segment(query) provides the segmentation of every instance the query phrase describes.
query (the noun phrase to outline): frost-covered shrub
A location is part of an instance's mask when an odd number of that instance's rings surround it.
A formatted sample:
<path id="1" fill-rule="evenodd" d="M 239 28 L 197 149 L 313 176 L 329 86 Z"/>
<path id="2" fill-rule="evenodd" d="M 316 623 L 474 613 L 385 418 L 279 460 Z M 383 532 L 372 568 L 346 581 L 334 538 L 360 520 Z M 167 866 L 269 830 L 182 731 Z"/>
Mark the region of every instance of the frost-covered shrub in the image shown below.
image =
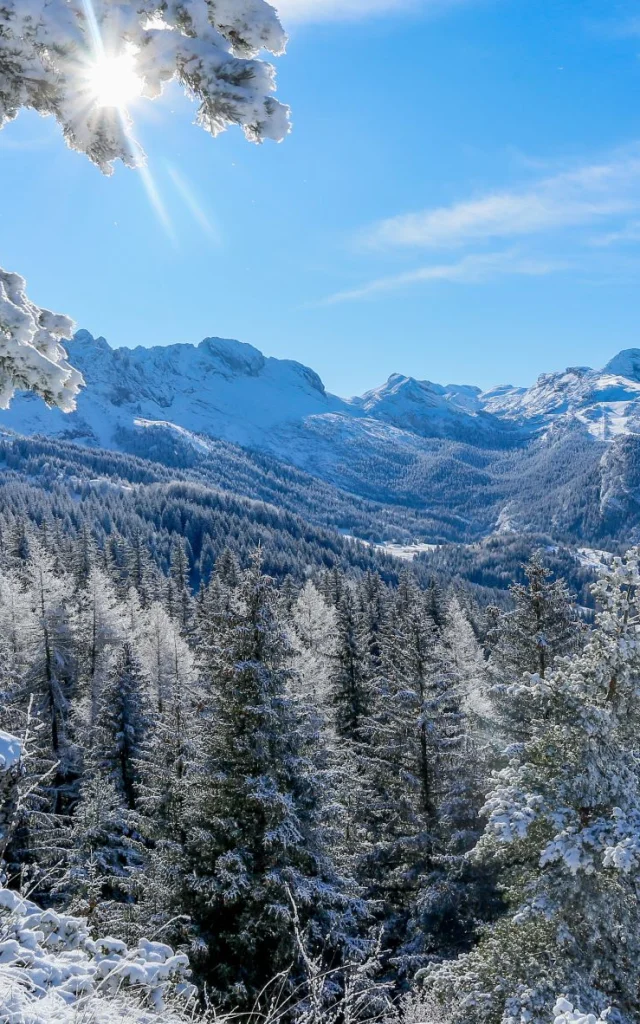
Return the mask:
<path id="1" fill-rule="evenodd" d="M 176 953 L 166 944 L 141 939 L 136 949 L 128 949 L 122 941 L 109 937 L 92 940 L 83 919 L 41 908 L 10 890 L 0 888 L 0 1020 L 5 1024 L 79 1024 L 84 1021 L 101 1024 L 124 1021 L 134 1024 L 149 1024 L 160 1019 L 166 1024 L 176 1023 L 194 1002 L 195 988 L 189 980 L 189 967 L 186 955 Z"/>

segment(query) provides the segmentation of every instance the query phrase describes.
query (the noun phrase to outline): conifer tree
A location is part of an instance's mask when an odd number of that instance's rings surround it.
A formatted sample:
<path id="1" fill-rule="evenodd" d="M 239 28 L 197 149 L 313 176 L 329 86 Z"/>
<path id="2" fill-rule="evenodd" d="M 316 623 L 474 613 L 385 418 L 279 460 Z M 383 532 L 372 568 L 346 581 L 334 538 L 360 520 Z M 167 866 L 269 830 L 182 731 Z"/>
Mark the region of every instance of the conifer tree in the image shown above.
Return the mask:
<path id="1" fill-rule="evenodd" d="M 157 588 L 154 569 L 151 562 L 146 545 L 140 533 L 136 532 L 129 543 L 126 560 L 129 586 L 134 588 L 138 594 L 143 607 L 148 607 L 156 597 Z"/>
<path id="2" fill-rule="evenodd" d="M 230 548 L 225 547 L 218 558 L 215 563 L 215 574 L 217 579 L 228 588 L 233 589 L 238 586 L 240 575 L 240 570 L 236 556 Z"/>
<path id="3" fill-rule="evenodd" d="M 452 1022 L 463 1024 L 524 1021 L 548 1024 L 558 995 L 595 1015 L 612 1005 L 614 1019 L 630 1024 L 637 1020 L 640 979 L 640 780 L 637 761 L 637 731 L 640 724 L 640 649 L 636 641 L 640 618 L 640 550 L 636 548 L 606 571 L 595 589 L 600 611 L 583 652 L 559 661 L 544 677 L 534 672 L 511 685 L 509 696 L 531 723 L 530 735 L 510 748 L 508 764 L 495 774 L 486 805 L 487 824 L 473 857 L 498 869 L 510 912 L 490 929 L 474 951 L 434 970 L 426 979 L 431 991 L 450 1008 Z"/>
<path id="4" fill-rule="evenodd" d="M 492 726 L 493 709 L 489 695 L 490 677 L 484 655 L 467 614 L 454 593 L 450 597 L 446 610 L 446 616 L 442 630 L 442 642 L 448 663 L 448 670 L 456 681 L 457 691 L 465 714 L 474 720 L 475 730 L 484 733 L 486 742 Z"/>
<path id="5" fill-rule="evenodd" d="M 96 557 L 95 544 L 91 535 L 86 521 L 83 521 L 80 534 L 74 544 L 71 564 L 76 588 L 82 588 L 86 586 L 90 574 L 96 563 Z"/>
<path id="6" fill-rule="evenodd" d="M 410 940 L 411 922 L 417 915 L 417 902 L 425 878 L 433 866 L 437 840 L 441 725 L 436 658 L 437 636 L 423 596 L 411 574 L 404 573 L 393 605 L 380 632 L 380 668 L 376 674 L 373 699 L 364 730 L 367 742 L 360 746 L 361 778 L 366 779 L 366 794 L 361 806 L 366 826 L 366 841 L 361 844 L 359 875 L 369 896 L 378 902 L 385 929 L 385 941 L 394 956 L 397 974 L 404 978 L 419 966 L 425 943 Z"/>
<path id="7" fill-rule="evenodd" d="M 357 603 L 355 593 L 346 585 L 336 607 L 336 655 L 331 682 L 335 727 L 338 736 L 343 740 L 354 742 L 361 741 L 364 721 L 370 710 L 371 687 L 367 624 L 364 616 Z"/>
<path id="8" fill-rule="evenodd" d="M 564 580 L 551 580 L 552 572 L 545 567 L 540 554 L 536 553 L 523 568 L 527 583 L 514 585 L 509 589 L 516 608 L 499 616 L 492 634 L 489 638 L 492 665 L 503 678 L 513 679 L 525 672 L 537 672 L 543 679 L 557 656 L 571 654 L 579 648 L 581 629 L 575 606 Z"/>
<path id="9" fill-rule="evenodd" d="M 300 682 L 303 692 L 314 704 L 317 710 L 327 719 L 330 714 L 330 683 L 337 652 L 337 614 L 335 609 L 326 602 L 314 584 L 309 579 L 299 593 L 291 611 L 291 636 L 294 653 L 295 678 Z"/>
<path id="10" fill-rule="evenodd" d="M 183 634 L 187 633 L 190 627 L 192 614 L 192 600 L 190 584 L 190 561 L 185 542 L 181 539 L 175 539 L 171 555 L 170 578 L 169 585 L 171 593 L 171 605 L 170 612 L 176 619 Z"/>
<path id="11" fill-rule="evenodd" d="M 76 592 L 71 627 L 79 692 L 74 703 L 80 729 L 84 732 L 83 741 L 87 747 L 91 746 L 93 731 L 96 725 L 99 699 L 114 652 L 122 641 L 125 633 L 125 621 L 110 580 L 100 568 L 92 567 L 88 572 L 84 586 Z"/>
<path id="12" fill-rule="evenodd" d="M 141 847 L 137 837 L 137 818 L 125 805 L 110 775 L 99 766 L 92 757 L 87 757 L 77 803 L 67 831 L 66 871 L 63 878 L 56 886 L 58 897 L 63 896 L 71 912 L 85 917 L 95 934 L 123 934 L 123 927 L 132 910 L 131 906 L 136 872 L 142 867 Z"/>
<path id="13" fill-rule="evenodd" d="M 318 791 L 295 706 L 288 693 L 290 649 L 284 632 L 275 615 L 275 597 L 270 579 L 262 575 L 258 555 L 249 570 L 242 574 L 233 616 L 207 656 L 205 685 L 209 699 L 201 740 L 201 761 L 186 849 L 188 869 L 182 903 L 198 930 L 201 970 L 226 999 L 241 1006 L 251 1002 L 277 971 L 289 968 L 296 957 L 290 893 L 314 944 L 324 940 L 336 928 L 342 911 L 341 929 L 347 926 L 351 903 L 340 891 L 323 847 Z"/>
<path id="14" fill-rule="evenodd" d="M 141 777 L 144 763 L 147 759 L 152 726 L 151 711 L 147 693 L 148 684 L 144 677 L 140 663 L 134 652 L 131 643 L 126 640 L 106 680 L 100 696 L 96 725 L 96 741 L 94 747 L 93 758 L 99 771 L 109 779 L 122 803 L 132 813 L 140 810 Z"/>
<path id="15" fill-rule="evenodd" d="M 32 545 L 31 557 L 26 567 L 31 614 L 24 624 L 24 642 L 29 665 L 25 678 L 26 690 L 33 699 L 33 706 L 44 727 L 39 735 L 47 753 L 57 765 L 50 789 L 51 809 L 54 813 L 61 812 L 69 794 L 67 788 L 75 769 L 69 713 L 75 678 L 72 662 L 72 646 L 69 617 L 70 580 L 56 572 L 53 560 L 36 545 Z"/>

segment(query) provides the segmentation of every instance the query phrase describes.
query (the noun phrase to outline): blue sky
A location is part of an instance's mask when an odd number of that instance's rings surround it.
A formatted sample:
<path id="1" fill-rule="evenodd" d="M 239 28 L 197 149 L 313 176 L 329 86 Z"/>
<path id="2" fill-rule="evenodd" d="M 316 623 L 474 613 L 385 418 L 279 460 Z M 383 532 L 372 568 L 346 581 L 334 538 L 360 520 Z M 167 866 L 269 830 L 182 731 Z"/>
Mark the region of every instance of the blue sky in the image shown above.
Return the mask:
<path id="1" fill-rule="evenodd" d="M 316 368 L 330 390 L 348 396 L 380 383 L 393 371 L 446 382 L 527 384 L 540 372 L 576 364 L 603 365 L 619 348 L 640 346 L 640 14 L 639 4 L 592 0 L 282 0 L 282 15 L 290 36 L 287 55 L 278 60 L 278 96 L 293 107 L 293 131 L 283 144 L 254 147 L 235 129 L 214 140 L 192 124 L 193 107 L 178 91 L 134 107 L 135 133 L 146 150 L 158 201 L 151 203 L 141 173 L 120 167 L 107 179 L 83 157 L 67 150 L 53 121 L 23 114 L 0 134 L 0 185 L 3 195 L 1 264 L 26 275 L 32 300 L 73 316 L 78 324 L 118 345 L 163 344 L 218 335 L 251 342 L 267 354 L 297 359 Z"/>

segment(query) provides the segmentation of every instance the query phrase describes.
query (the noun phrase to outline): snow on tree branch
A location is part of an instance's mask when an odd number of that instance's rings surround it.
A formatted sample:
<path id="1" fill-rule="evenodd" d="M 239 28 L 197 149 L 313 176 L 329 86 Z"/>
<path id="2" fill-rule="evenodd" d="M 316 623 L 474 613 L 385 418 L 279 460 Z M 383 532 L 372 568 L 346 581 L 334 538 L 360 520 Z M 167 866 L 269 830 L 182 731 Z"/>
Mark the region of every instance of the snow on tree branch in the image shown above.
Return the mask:
<path id="1" fill-rule="evenodd" d="M 69 147 L 84 153 L 107 174 L 116 158 L 135 167 L 144 157 L 130 137 L 128 115 L 116 105 L 102 104 L 96 92 L 96 73 L 107 60 L 114 75 L 135 75 L 142 95 L 155 99 L 169 80 L 176 79 L 199 104 L 197 122 L 214 136 L 233 123 L 242 126 L 248 140 L 282 140 L 288 131 L 288 109 L 274 98 L 274 67 L 257 57 L 263 49 L 277 55 L 284 51 L 286 38 L 273 7 L 263 0 L 133 0 L 5 0 L 0 8 L 0 128 L 25 106 L 58 119 Z"/>
<path id="2" fill-rule="evenodd" d="M 0 269 L 0 408 L 8 408 L 16 389 L 34 391 L 49 405 L 58 407 L 64 411 L 71 411 L 75 406 L 76 396 L 84 382 L 81 374 L 67 362 L 65 351 L 59 343 L 60 339 L 71 337 L 74 325 L 68 317 L 41 308 L 32 303 L 26 295 L 24 279 L 17 274 Z"/>
<path id="3" fill-rule="evenodd" d="M 130 1024 L 177 1024 L 196 1019 L 194 1008 L 195 988 L 189 979 L 190 971 L 187 958 L 163 943 L 140 939 L 137 949 L 128 949 L 124 943 L 110 937 L 91 940 L 85 919 L 40 908 L 34 903 L 5 888 L 0 888 L 0 995 L 1 1019 L 9 1024 L 71 1024 L 82 1021 L 109 1024 L 126 1021 Z"/>
<path id="4" fill-rule="evenodd" d="M 176 79 L 198 103 L 197 122 L 214 136 L 233 124 L 241 125 L 249 141 L 282 140 L 289 129 L 289 109 L 274 98 L 275 74 L 273 66 L 258 57 L 262 49 L 280 55 L 287 40 L 274 9 L 264 0 L 28 0 L 4 0 L 0 5 L 0 129 L 25 107 L 56 118 L 70 147 L 87 155 L 104 173 L 110 174 L 117 159 L 132 167 L 142 164 L 145 156 L 133 139 L 121 82 L 132 82 L 136 92 L 152 99 L 159 96 L 165 84 Z M 36 306 L 26 298 L 23 278 L 0 269 L 0 408 L 7 408 L 16 389 L 30 390 L 64 411 L 72 410 L 83 379 L 68 363 L 59 339 L 71 336 L 72 321 Z M 105 83 L 115 86 L 115 98 L 102 95 Z"/>

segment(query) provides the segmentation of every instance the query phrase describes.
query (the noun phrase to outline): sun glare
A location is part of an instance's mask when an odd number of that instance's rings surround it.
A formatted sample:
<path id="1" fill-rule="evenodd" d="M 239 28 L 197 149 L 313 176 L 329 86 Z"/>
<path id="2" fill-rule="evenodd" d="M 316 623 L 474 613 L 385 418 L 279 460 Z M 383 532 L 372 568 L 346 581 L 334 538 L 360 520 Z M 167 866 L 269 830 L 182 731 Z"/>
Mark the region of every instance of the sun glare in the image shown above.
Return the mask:
<path id="1" fill-rule="evenodd" d="M 100 106 L 124 108 L 140 95 L 142 88 L 142 81 L 135 71 L 133 54 L 127 52 L 117 56 L 103 55 L 92 65 L 88 72 L 89 86 L 96 103 Z"/>

